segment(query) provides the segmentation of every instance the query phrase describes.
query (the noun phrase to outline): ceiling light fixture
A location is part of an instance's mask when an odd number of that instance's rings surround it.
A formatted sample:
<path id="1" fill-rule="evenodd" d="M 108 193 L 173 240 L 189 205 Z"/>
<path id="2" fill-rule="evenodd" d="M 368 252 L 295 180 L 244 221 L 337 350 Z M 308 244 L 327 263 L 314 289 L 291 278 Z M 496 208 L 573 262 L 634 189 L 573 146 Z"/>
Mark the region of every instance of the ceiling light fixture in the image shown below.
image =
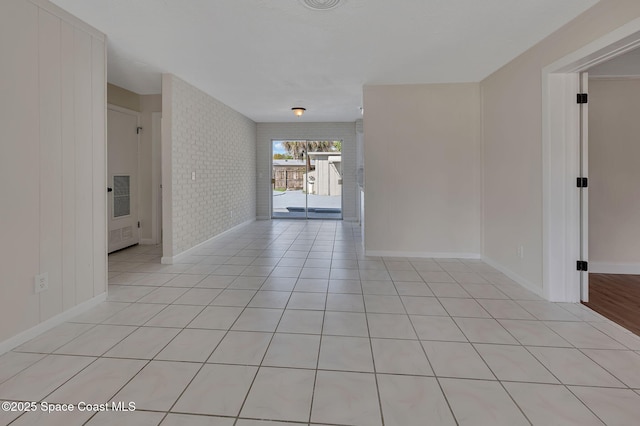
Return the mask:
<path id="1" fill-rule="evenodd" d="M 301 107 L 295 107 L 291 108 L 295 116 L 300 117 L 303 115 L 306 110 L 305 108 Z"/>
<path id="2" fill-rule="evenodd" d="M 300 0 L 303 5 L 311 9 L 316 10 L 329 10 L 334 8 L 338 6 L 341 2 L 341 0 Z"/>

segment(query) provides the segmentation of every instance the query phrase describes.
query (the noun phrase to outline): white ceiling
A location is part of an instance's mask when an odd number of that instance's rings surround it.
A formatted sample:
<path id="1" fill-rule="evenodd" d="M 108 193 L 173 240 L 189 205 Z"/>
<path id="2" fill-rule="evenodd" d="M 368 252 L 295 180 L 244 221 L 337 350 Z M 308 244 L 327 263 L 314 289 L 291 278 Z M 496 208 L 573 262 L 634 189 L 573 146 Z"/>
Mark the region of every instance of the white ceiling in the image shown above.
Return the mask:
<path id="1" fill-rule="evenodd" d="M 296 0 L 51 0 L 108 35 L 108 81 L 140 94 L 161 93 L 161 72 L 170 72 L 194 85 L 257 122 L 314 121 L 352 121 L 360 117 L 362 85 L 459 82 L 478 82 L 598 1 L 592 0 L 346 0 L 331 11 L 312 11 Z M 294 106 L 307 107 L 307 113 L 299 120 L 289 110 Z"/>

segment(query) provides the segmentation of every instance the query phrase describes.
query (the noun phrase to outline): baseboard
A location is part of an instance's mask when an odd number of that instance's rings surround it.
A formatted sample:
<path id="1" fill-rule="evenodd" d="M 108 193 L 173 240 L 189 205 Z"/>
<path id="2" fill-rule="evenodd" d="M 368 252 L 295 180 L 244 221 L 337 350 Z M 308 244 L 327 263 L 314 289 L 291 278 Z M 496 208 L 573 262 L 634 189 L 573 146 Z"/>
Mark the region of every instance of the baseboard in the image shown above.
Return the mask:
<path id="1" fill-rule="evenodd" d="M 613 274 L 636 275 L 640 275 L 640 263 L 615 263 L 595 262 L 589 261 L 588 268 L 590 273 Z"/>
<path id="2" fill-rule="evenodd" d="M 258 216 L 257 215 L 256 220 L 270 220 L 273 219 L 269 216 Z"/>
<path id="3" fill-rule="evenodd" d="M 209 243 L 214 241 L 219 238 L 229 233 L 237 230 L 248 225 L 249 224 L 255 222 L 256 219 L 251 219 L 226 230 L 221 233 L 214 236 L 205 241 L 194 246 L 174 256 L 170 257 L 161 257 L 161 264 L 172 264 L 178 262 L 185 257 L 191 255 L 198 249 Z"/>
<path id="4" fill-rule="evenodd" d="M 387 257 L 399 257 L 422 258 L 438 258 L 442 259 L 447 258 L 472 259 L 480 259 L 480 255 L 477 253 L 445 252 L 424 252 L 402 251 L 369 250 L 365 250 L 366 256 Z"/>
<path id="5" fill-rule="evenodd" d="M 143 245 L 155 245 L 157 244 L 155 240 L 153 239 L 140 239 L 140 244 Z"/>
<path id="6" fill-rule="evenodd" d="M 526 289 L 545 299 L 542 286 L 537 286 L 530 281 L 524 278 L 498 263 L 498 262 L 486 257 L 482 257 L 482 261 L 505 275 Z"/>
<path id="7" fill-rule="evenodd" d="M 0 343 L 0 355 L 13 349 L 49 330 L 98 305 L 106 300 L 107 294 L 106 292 L 77 305 L 23 332 Z"/>

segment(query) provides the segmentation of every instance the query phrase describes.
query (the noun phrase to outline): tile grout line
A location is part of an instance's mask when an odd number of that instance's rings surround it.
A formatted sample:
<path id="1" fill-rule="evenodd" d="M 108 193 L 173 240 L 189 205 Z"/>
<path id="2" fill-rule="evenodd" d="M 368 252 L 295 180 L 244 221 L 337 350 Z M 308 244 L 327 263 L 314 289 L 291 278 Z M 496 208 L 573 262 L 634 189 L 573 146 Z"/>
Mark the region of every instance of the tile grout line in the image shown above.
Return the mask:
<path id="1" fill-rule="evenodd" d="M 509 392 L 505 386 L 490 366 L 484 357 L 482 356 L 473 342 L 471 342 L 464 332 L 454 320 L 456 324 L 465 337 L 469 340 L 469 343 L 477 355 L 483 362 L 496 379 L 497 382 L 506 394 L 526 420 L 533 426 L 533 423 L 526 414 L 521 406 L 516 402 L 514 398 Z M 499 324 L 515 341 L 519 343 L 519 342 L 500 322 L 493 318 L 492 318 L 495 322 Z"/>
<path id="2" fill-rule="evenodd" d="M 362 294 L 365 320 L 367 325 L 367 331 L 369 343 L 369 349 L 371 353 L 372 360 L 373 366 L 373 374 L 375 382 L 377 395 L 378 399 L 378 405 L 380 414 L 380 418 L 382 426 L 385 425 L 383 408 L 382 401 L 378 379 L 376 366 L 372 342 L 372 337 L 370 329 L 368 313 L 364 295 L 364 287 L 361 280 L 360 283 Z"/>
<path id="3" fill-rule="evenodd" d="M 256 372 L 251 383 L 248 388 L 235 420 L 234 424 L 236 424 L 240 418 L 243 409 L 254 385 L 260 371 L 262 369 L 264 360 L 272 343 L 278 328 L 286 310 L 286 306 L 287 306 L 294 291 L 291 291 L 288 298 L 284 308 L 283 309 L 277 324 L 276 325 L 273 332 L 271 333 L 271 337 L 263 355 L 257 368 Z M 259 293 L 256 292 L 251 300 Z M 252 301 L 248 301 L 247 308 L 250 303 Z M 239 319 L 242 314 L 242 312 L 238 318 Z"/>
<path id="4" fill-rule="evenodd" d="M 203 306 L 199 313 L 194 316 L 181 330 L 150 359 L 148 360 L 142 368 L 120 387 L 112 397 L 113 398 L 138 376 L 142 370 L 143 370 L 154 361 L 156 356 L 164 350 L 182 331 L 186 330 L 189 324 L 198 316 L 205 310 L 206 306 Z M 184 392 L 188 386 L 188 384 L 183 391 L 165 414 L 161 420 L 161 424 L 168 415 L 171 409 L 177 402 Z M 141 328 L 152 319 L 156 317 L 159 313 L 164 311 L 168 306 L 173 304 L 173 302 L 167 305 L 163 309 L 153 316 L 142 325 L 137 328 L 134 332 Z M 197 374 L 203 367 L 206 363 L 206 359 L 198 370 L 194 375 L 189 383 L 190 384 L 193 380 Z M 99 413 L 97 413 L 89 418 L 85 424 L 95 417 Z M 168 361 L 157 361 L 160 362 L 170 362 Z M 220 343 L 223 340 L 221 339 L 216 348 Z M 176 275 L 183 275 L 181 273 Z M 132 303 L 138 303 L 137 301 Z M 178 298 L 173 301 L 175 302 Z M 211 352 L 215 351 L 215 349 Z"/>
<path id="5" fill-rule="evenodd" d="M 368 319 L 368 310 L 366 309 L 364 285 L 362 280 L 360 263 L 371 259 L 364 255 L 361 250 L 358 250 L 357 244 L 351 246 L 353 240 L 357 240 L 356 227 L 349 227 L 347 231 L 344 227 L 338 240 L 338 227 L 335 226 L 328 227 L 330 232 L 333 232 L 331 250 L 326 250 L 326 239 L 318 239 L 323 231 L 327 231 L 323 226 L 314 226 L 313 228 L 307 228 L 310 225 L 298 226 L 297 222 L 295 225 L 291 223 L 285 226 L 278 226 L 277 233 L 273 232 L 274 226 L 260 226 L 260 229 L 251 230 L 251 232 L 239 233 L 236 240 L 229 238 L 212 248 L 209 251 L 215 253 L 216 249 L 222 252 L 230 253 L 233 252 L 224 262 L 230 261 L 229 266 L 243 266 L 242 272 L 236 273 L 234 269 L 234 280 L 221 289 L 220 292 L 227 290 L 232 283 L 245 276 L 242 275 L 256 260 L 262 257 L 257 255 L 257 248 L 253 252 L 247 250 L 254 250 L 254 247 L 260 247 L 262 253 L 266 252 L 268 247 L 276 245 L 277 242 L 281 237 L 283 242 L 288 240 L 287 249 L 282 249 L 282 245 L 273 246 L 274 259 L 276 258 L 280 260 L 272 268 L 275 268 L 281 260 L 288 258 L 284 254 L 288 251 L 294 252 L 291 250 L 293 245 L 296 249 L 301 249 L 306 253 L 305 263 L 302 264 L 293 288 L 289 291 L 289 296 L 280 316 L 276 328 L 273 332 L 267 346 L 267 348 L 262 356 L 262 360 L 245 396 L 241 409 L 244 406 L 257 377 L 260 368 L 262 368 L 266 355 L 273 342 L 278 328 L 292 296 L 296 291 L 297 281 L 299 281 L 305 268 L 306 259 L 326 259 L 326 253 L 331 253 L 328 270 L 329 269 L 329 281 L 325 291 L 323 292 L 325 299 L 320 333 L 320 343 L 318 348 L 318 359 L 316 360 L 315 377 L 312 392 L 309 421 L 311 423 L 311 413 L 313 408 L 313 399 L 315 394 L 316 380 L 318 374 L 321 348 L 322 348 L 322 339 L 324 338 L 326 316 L 330 292 L 331 272 L 333 269 L 333 261 L 341 258 L 346 260 L 353 259 L 355 261 L 359 277 L 361 291 L 360 297 L 364 306 L 364 314 L 367 321 L 368 338 L 369 338 L 369 346 L 375 371 L 373 372 L 376 382 L 381 419 L 384 422 L 384 414 L 382 410 L 382 400 L 378 383 L 378 374 L 383 375 L 392 373 L 377 373 L 376 360 L 373 356 L 372 337 L 371 336 Z M 123 302 L 114 301 L 114 303 L 127 303 L 127 305 L 101 319 L 101 322 L 76 322 L 70 319 L 67 323 L 88 325 L 89 328 L 57 348 L 47 353 L 22 351 L 22 352 L 14 350 L 15 353 L 44 355 L 44 357 L 33 363 L 31 363 L 18 371 L 4 381 L 9 380 L 51 355 L 88 357 L 76 354 L 57 354 L 53 352 L 70 343 L 99 325 L 112 325 L 116 327 L 121 326 L 120 324 L 104 324 L 105 321 L 119 314 L 123 310 L 135 303 L 144 303 L 139 301 L 149 294 L 161 288 L 184 288 L 186 290 L 177 298 L 170 303 L 151 303 L 150 304 L 164 305 L 164 307 L 140 325 L 133 325 L 133 330 L 105 351 L 103 354 L 98 356 L 88 365 L 70 377 L 50 393 L 51 394 L 64 386 L 83 371 L 84 371 L 100 359 L 134 359 L 137 360 L 137 358 L 122 358 L 117 356 L 106 356 L 105 354 L 120 344 L 134 333 L 144 328 L 154 327 L 155 328 L 177 329 L 178 331 L 151 359 L 140 359 L 148 362 L 115 393 L 120 392 L 130 381 L 136 377 L 151 361 L 159 361 L 155 357 L 171 344 L 179 334 L 188 329 L 198 330 L 202 328 L 187 328 L 206 309 L 211 306 L 217 306 L 211 304 L 220 294 L 210 301 L 209 304 L 176 304 L 176 301 L 190 291 L 196 288 L 198 283 L 188 287 L 185 286 L 165 286 L 169 281 L 165 282 L 160 286 L 148 285 L 148 281 L 142 281 L 156 273 L 168 273 L 159 271 L 157 272 L 142 271 L 142 269 L 154 269 L 143 265 L 148 262 L 150 265 L 153 264 L 151 253 L 147 259 L 144 252 L 150 253 L 156 249 L 132 252 L 134 253 L 130 262 L 121 260 L 121 257 L 113 262 L 123 263 L 130 263 L 131 267 L 117 267 L 116 269 L 131 269 L 130 272 L 127 271 L 118 272 L 120 274 L 134 272 L 143 274 L 137 279 L 129 283 L 114 283 L 113 286 L 126 287 L 151 287 L 153 289 L 148 293 L 134 300 L 134 302 Z M 147 323 L 165 311 L 169 306 L 199 306 L 201 309 L 193 318 L 182 327 L 172 327 L 172 326 L 152 326 Z M 570 312 L 569 307 L 560 304 L 556 305 L 570 315 L 576 316 L 576 320 L 563 320 L 577 324 L 586 323 L 594 330 L 621 345 L 620 349 L 593 348 L 594 350 L 601 350 L 616 351 L 616 352 L 631 352 L 632 354 L 638 354 L 638 351 L 635 351 L 629 345 L 623 343 L 618 338 L 612 336 L 615 335 L 621 338 L 626 336 L 614 334 L 614 330 L 611 330 L 611 334 L 597 327 L 578 313 Z M 549 372 L 553 378 L 558 379 L 559 385 L 563 386 L 584 405 L 587 405 L 569 387 L 570 385 L 561 381 L 549 370 L 549 368 L 538 359 L 529 349 L 535 347 L 565 348 L 563 347 L 545 345 L 524 345 L 517 338 L 514 344 L 504 344 L 508 346 L 524 346 L 526 352 L 539 363 L 543 365 L 543 368 Z M 514 302 L 527 312 L 531 313 L 520 302 L 528 302 L 530 300 L 540 302 L 540 306 L 544 306 L 541 299 L 528 299 L 525 294 L 516 294 L 515 298 L 508 294 L 515 294 L 511 291 L 506 295 L 507 299 L 493 299 L 494 298 L 474 297 L 470 292 L 469 297 L 464 297 L 463 299 L 472 299 L 484 309 L 484 306 L 479 301 L 483 300 L 508 300 Z M 214 349 L 211 351 L 209 358 L 215 352 L 222 341 L 226 337 L 240 317 L 246 310 L 259 292 L 268 290 L 262 290 L 270 275 L 265 278 L 259 288 L 251 288 L 251 291 L 255 291 L 233 322 L 224 332 L 224 334 Z M 474 273 L 484 276 L 489 275 L 489 278 L 486 278 L 491 286 L 501 293 L 506 284 L 501 286 L 493 283 L 501 277 L 493 276 L 498 274 L 491 274 L 491 272 L 483 271 L 483 268 L 477 267 L 474 270 L 473 265 L 463 261 L 461 263 L 465 265 Z M 172 280 L 179 276 L 195 275 L 192 273 L 198 269 L 198 265 L 204 265 L 208 255 L 198 254 L 197 259 L 191 259 L 199 261 L 197 263 L 190 263 L 190 266 L 186 269 L 179 268 L 181 270 L 175 273 L 169 272 L 174 276 Z M 397 260 L 401 262 L 408 262 L 416 273 L 418 273 L 422 279 L 423 284 L 425 281 L 419 270 L 416 269 L 416 265 L 412 263 L 412 258 L 399 258 L 399 259 L 383 258 L 372 258 L 372 259 L 379 259 L 374 261 L 380 261 L 385 264 L 385 270 L 391 279 L 390 281 L 395 286 L 395 282 L 389 272 L 386 263 Z M 618 378 L 607 369 L 584 352 L 589 348 L 579 347 L 576 344 L 568 342 L 569 348 L 577 350 L 613 377 Z M 200 369 L 194 375 L 183 391 L 174 402 L 172 406 L 165 414 L 162 421 L 164 421 L 172 413 L 170 411 L 183 395 L 204 366 L 207 365 L 207 360 L 201 363 Z M 565 339 L 558 332 L 550 328 L 549 322 L 556 322 L 552 320 L 542 320 L 535 315 L 533 320 L 522 319 L 522 321 L 535 321 L 536 324 L 542 324 L 546 330 L 549 330 L 564 341 Z M 499 323 L 502 329 L 514 338 L 514 334 L 499 319 L 518 321 L 518 319 L 508 318 L 509 315 L 506 313 L 507 318 L 499 318 L 490 312 L 488 314 L 490 318 Z M 634 395 L 638 395 L 638 392 L 622 381 L 622 387 L 575 385 L 578 386 L 598 389 L 598 388 L 621 389 L 634 392 Z M 518 408 L 525 414 L 502 383 L 526 383 L 531 385 L 539 382 L 519 381 L 518 380 L 500 380 L 496 378 Z M 476 347 L 477 344 L 487 344 L 487 345 L 503 346 L 501 343 L 482 343 L 482 342 L 472 342 L 467 339 L 467 342 L 473 346 L 477 356 L 480 356 L 491 372 L 495 375 Z M 399 297 L 405 314 L 410 321 L 414 332 L 417 335 L 411 316 L 407 312 L 405 300 L 399 295 L 396 288 L 396 296 Z M 466 271 L 457 271 L 458 266 L 449 266 L 450 262 L 439 263 L 434 260 L 436 264 L 452 268 L 443 271 L 452 276 L 451 273 L 466 272 Z M 446 395 L 443 390 L 438 377 L 446 378 L 446 376 L 436 376 L 434 371 L 434 376 L 440 387 L 440 390 L 444 396 L 451 411 L 453 413 Z M 233 262 L 245 262 L 247 259 L 240 259 L 241 257 L 252 257 L 251 264 L 237 264 Z M 339 310 L 335 312 L 356 312 L 352 306 L 346 306 L 343 311 Z M 340 241 L 340 250 L 345 255 L 336 257 L 338 241 Z M 429 377 L 416 374 L 405 374 L 410 377 Z M 398 271 L 404 271 L 403 265 L 398 265 Z M 468 289 L 454 279 L 454 282 L 463 287 L 465 291 Z M 233 244 L 233 248 L 225 248 L 229 243 Z M 240 417 L 238 412 L 238 416 L 235 416 L 235 422 L 238 422 Z M 323 262 L 319 262 L 308 267 L 315 267 Z M 587 407 L 590 412 L 598 418 L 598 415 Z M 447 316 L 441 316 L 453 319 L 447 310 Z M 433 372 L 433 367 L 427 356 L 427 360 Z M 440 302 L 440 298 L 434 294 L 433 297 Z M 129 278 L 124 276 L 121 280 L 127 281 Z M 197 275 L 210 276 L 211 274 L 196 274 Z M 352 267 L 334 269 L 353 269 Z M 350 266 L 347 262 L 340 265 Z M 315 243 L 320 243 L 318 247 L 314 247 Z M 95 414 L 89 418 L 89 421 L 95 417 Z M 313 235 L 313 241 L 309 242 L 310 238 Z M 237 257 L 237 259 L 231 261 L 229 259 Z M 13 422 L 22 417 L 20 416 L 12 421 Z M 288 422 L 287 423 L 298 424 L 298 422 Z M 135 270 L 140 267 L 141 270 L 139 272 Z M 350 293 L 335 293 L 335 294 L 350 294 Z M 602 321 L 602 324 L 608 324 L 606 321 Z M 145 412 L 154 410 L 139 410 Z M 204 328 L 205 330 L 214 330 L 214 329 Z M 541 384 L 554 385 L 542 382 Z M 460 331 L 459 325 L 454 321 Z M 412 341 L 413 339 L 400 339 Z M 422 351 L 426 357 L 423 346 Z M 282 368 L 295 368 L 295 367 L 282 367 Z M 189 361 L 178 361 L 178 362 L 189 362 Z M 427 314 L 426 317 L 433 317 Z M 393 339 L 391 336 L 386 339 Z M 496 382 L 490 379 L 489 382 Z M 418 342 L 422 345 L 418 337 Z M 185 413 L 185 414 L 195 414 L 195 413 Z M 352 258 L 352 252 L 355 256 Z M 307 291 L 298 293 L 307 293 Z M 468 318 L 476 318 L 476 317 L 468 317 Z M 235 330 L 239 332 L 243 330 Z M 335 370 L 335 371 L 343 371 L 343 370 Z M 153 257 L 156 257 L 154 252 Z M 311 293 L 318 293 L 313 291 Z M 279 309 L 279 308 L 272 308 L 272 309 Z M 216 266 L 217 269 L 220 265 Z M 297 257 L 291 257 L 293 259 Z"/>
<path id="6" fill-rule="evenodd" d="M 172 412 L 172 410 L 193 382 L 198 375 L 207 364 L 207 360 L 209 359 L 229 333 L 234 325 L 245 311 L 248 305 L 255 296 L 256 292 L 253 297 L 249 300 L 245 306 L 233 322 L 225 332 L 225 333 L 206 359 L 202 362 L 200 367 L 195 373 L 191 379 L 186 385 L 175 400 L 171 405 L 167 411 L 161 422 Z M 189 323 L 189 324 L 195 320 L 195 316 Z M 256 375 L 253 379 L 254 381 L 257 374 L 258 370 L 256 370 Z M 212 304 L 218 296 L 211 301 Z M 247 395 L 250 390 L 251 386 L 250 386 L 247 392 Z M 237 423 L 237 417 L 239 416 L 234 416 Z M 205 307 L 201 312 L 204 311 Z"/>
<path id="7" fill-rule="evenodd" d="M 316 366 L 314 374 L 314 378 L 311 397 L 311 403 L 309 409 L 309 415 L 308 420 L 310 424 L 312 420 L 313 408 L 313 404 L 315 397 L 316 388 L 319 369 L 320 356 L 322 348 L 322 344 L 324 335 L 324 327 L 326 315 L 326 308 L 328 301 L 329 287 L 330 279 L 330 275 L 327 283 L 327 287 L 325 299 L 325 310 L 323 311 L 322 320 L 320 331 L 320 338 L 318 348 L 318 352 L 316 362 Z M 330 263 L 330 269 L 333 262 L 333 258 Z"/>
<path id="8" fill-rule="evenodd" d="M 403 300 L 401 297 L 401 302 L 413 331 L 418 339 L 417 341 L 428 363 L 434 378 L 443 397 L 446 403 L 450 413 L 456 425 L 459 425 L 459 422 L 452 407 L 448 397 L 444 391 L 442 384 L 438 375 L 437 375 L 432 363 L 428 356 L 413 322 L 410 315 L 409 315 Z M 395 281 L 394 286 L 395 288 Z"/>

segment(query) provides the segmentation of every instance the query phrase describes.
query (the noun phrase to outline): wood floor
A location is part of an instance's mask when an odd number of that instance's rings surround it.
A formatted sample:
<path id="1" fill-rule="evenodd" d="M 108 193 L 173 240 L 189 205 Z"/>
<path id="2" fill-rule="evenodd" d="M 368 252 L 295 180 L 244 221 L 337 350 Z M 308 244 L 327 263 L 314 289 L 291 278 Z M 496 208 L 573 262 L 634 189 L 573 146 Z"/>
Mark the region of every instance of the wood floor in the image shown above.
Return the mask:
<path id="1" fill-rule="evenodd" d="M 621 325 L 636 334 L 640 336 L 640 275 L 593 274 L 589 274 L 589 302 L 584 304 L 604 316 Z"/>

